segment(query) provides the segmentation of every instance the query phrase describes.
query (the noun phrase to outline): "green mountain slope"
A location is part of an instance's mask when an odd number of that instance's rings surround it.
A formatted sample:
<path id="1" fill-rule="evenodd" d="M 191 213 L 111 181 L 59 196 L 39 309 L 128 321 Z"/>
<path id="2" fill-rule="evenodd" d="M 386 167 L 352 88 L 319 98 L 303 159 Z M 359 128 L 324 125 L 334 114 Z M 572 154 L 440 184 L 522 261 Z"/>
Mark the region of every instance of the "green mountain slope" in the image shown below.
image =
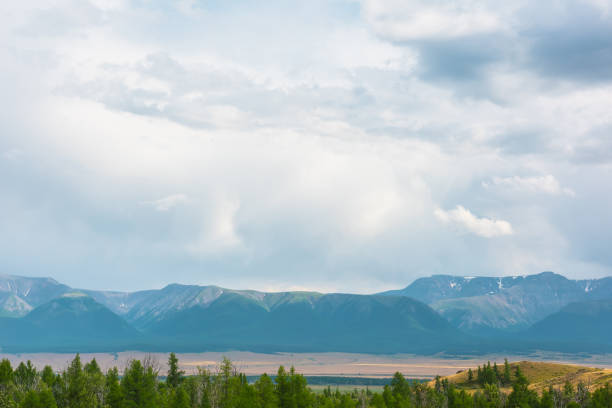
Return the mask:
<path id="1" fill-rule="evenodd" d="M 253 347 L 263 350 L 323 351 L 386 352 L 435 352 L 449 344 L 449 339 L 459 344 L 467 338 L 426 305 L 411 298 L 337 294 L 321 295 L 293 293 L 287 294 L 274 294 L 273 302 L 231 291 L 221 295 L 207 305 L 199 305 L 170 314 L 148 326 L 147 333 L 166 337 L 189 348 L 203 345 L 234 348 Z"/>
<path id="2" fill-rule="evenodd" d="M 24 317 L 19 319 L 9 318 L 0 319 L 0 344 L 4 349 L 35 350 L 80 350 L 100 346 L 125 345 L 139 338 L 140 334 L 120 317 L 88 296 L 81 294 L 67 294 L 35 308 Z"/>
<path id="3" fill-rule="evenodd" d="M 141 300 L 135 304 L 125 316 L 127 320 L 140 329 L 145 329 L 159 321 L 172 319 L 177 313 L 194 308 L 206 308 L 214 303 L 214 308 L 219 309 L 223 307 L 231 308 L 235 306 L 229 299 L 233 299 L 238 303 L 252 304 L 264 310 L 268 310 L 282 304 L 304 301 L 309 302 L 323 295 L 312 292 L 296 292 L 268 293 L 249 290 L 234 290 L 222 288 L 215 286 L 201 286 L 172 284 L 158 291 L 141 296 Z M 221 314 L 226 312 L 219 310 Z"/>
<path id="4" fill-rule="evenodd" d="M 566 306 L 558 312 L 551 315 L 536 323 L 523 334 L 527 337 L 536 340 L 542 340 L 558 342 L 604 344 L 612 345 L 612 300 L 595 300 L 597 301 L 578 302 L 572 303 Z"/>

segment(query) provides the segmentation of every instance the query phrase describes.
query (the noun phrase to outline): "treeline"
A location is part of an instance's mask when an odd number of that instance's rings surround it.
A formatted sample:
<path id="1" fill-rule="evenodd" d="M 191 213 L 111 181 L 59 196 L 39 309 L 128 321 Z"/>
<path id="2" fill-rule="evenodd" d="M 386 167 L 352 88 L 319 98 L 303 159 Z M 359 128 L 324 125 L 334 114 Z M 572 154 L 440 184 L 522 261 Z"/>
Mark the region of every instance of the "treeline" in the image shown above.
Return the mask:
<path id="1" fill-rule="evenodd" d="M 253 383 L 249 383 L 246 376 L 238 371 L 226 358 L 214 372 L 199 368 L 197 375 L 187 376 L 180 369 L 175 354 L 170 354 L 168 371 L 165 378 L 161 377 L 158 366 L 153 359 L 132 360 L 121 375 L 116 367 L 103 373 L 95 359 L 83 365 L 78 354 L 66 369 L 56 374 L 49 365 L 39 372 L 29 361 L 13 368 L 8 360 L 0 361 L 0 408 L 319 408 L 493 408 L 612 408 L 612 387 L 608 385 L 591 393 L 583 384 L 574 389 L 569 383 L 561 390 L 551 388 L 540 395 L 529 389 L 526 377 L 517 369 L 512 378 L 512 391 L 508 394 L 501 392 L 498 383 L 483 380 L 483 389 L 470 394 L 445 380 L 436 379 L 434 386 L 407 380 L 398 372 L 380 394 L 364 390 L 340 393 L 329 388 L 320 393 L 313 392 L 308 386 L 306 379 L 292 368 L 288 371 L 281 366 L 274 379 L 264 374 Z M 490 369 L 481 369 L 481 375 Z"/>
<path id="2" fill-rule="evenodd" d="M 474 379 L 474 374 L 470 367 L 468 371 L 468 383 L 471 383 L 475 381 L 482 387 L 486 385 L 490 385 L 495 384 L 507 386 L 512 384 L 512 378 L 510 366 L 508 360 L 505 358 L 503 372 L 500 371 L 495 361 L 492 367 L 490 362 L 482 366 L 478 365 L 476 379 Z"/>

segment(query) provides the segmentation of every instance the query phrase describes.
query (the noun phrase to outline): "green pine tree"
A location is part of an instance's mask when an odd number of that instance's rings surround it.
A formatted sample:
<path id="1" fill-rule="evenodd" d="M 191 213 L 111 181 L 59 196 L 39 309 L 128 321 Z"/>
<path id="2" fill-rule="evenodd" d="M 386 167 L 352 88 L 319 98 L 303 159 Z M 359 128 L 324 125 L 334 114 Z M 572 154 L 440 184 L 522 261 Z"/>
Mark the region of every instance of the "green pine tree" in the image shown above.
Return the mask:
<path id="1" fill-rule="evenodd" d="M 40 392 L 39 391 L 39 396 L 40 408 L 57 408 L 57 406 L 55 398 L 50 388 L 43 386 Z"/>
<path id="2" fill-rule="evenodd" d="M 54 385 L 56 381 L 56 376 L 51 366 L 47 365 L 43 368 L 43 369 L 41 376 L 42 381 L 51 389 Z"/>
<path id="3" fill-rule="evenodd" d="M 508 408 L 519 408 L 538 407 L 538 398 L 536 392 L 528 389 L 529 382 L 525 376 L 522 373 L 519 366 L 517 365 L 515 374 L 516 380 L 513 386 L 513 390 L 508 397 Z"/>
<path id="4" fill-rule="evenodd" d="M 259 404 L 262 408 L 273 408 L 278 406 L 278 397 L 274 390 L 274 384 L 271 378 L 268 375 L 264 374 L 255 382 L 254 386 L 257 392 L 257 396 Z M 329 392 L 329 389 L 326 390 Z"/>
<path id="5" fill-rule="evenodd" d="M 35 389 L 38 381 L 38 376 L 36 368 L 33 365 L 29 359 L 25 365 L 22 361 L 15 370 L 12 375 L 13 382 L 20 392 L 25 393 L 31 390 Z"/>
<path id="6" fill-rule="evenodd" d="M 13 370 L 11 365 L 10 360 L 9 360 L 5 358 L 0 363 L 0 384 L 7 384 L 12 381 L 13 377 Z"/>
<path id="7" fill-rule="evenodd" d="M 178 359 L 174 353 L 170 353 L 168 361 L 169 370 L 168 371 L 166 382 L 169 387 L 174 388 L 178 386 L 181 382 L 183 378 L 184 372 L 179 370 Z"/>
<path id="8" fill-rule="evenodd" d="M 84 372 L 83 371 L 80 355 L 77 354 L 63 375 L 63 377 L 66 389 L 65 397 L 66 405 L 71 408 L 89 408 L 92 404 L 91 397 L 88 392 L 87 385 L 87 380 Z"/>
<path id="9" fill-rule="evenodd" d="M 154 408 L 158 407 L 157 377 L 151 367 L 145 368 L 139 360 L 133 360 L 125 372 L 121 384 L 121 389 L 123 396 L 125 405 L 131 408 Z"/>
<path id="10" fill-rule="evenodd" d="M 169 408 L 191 408 L 191 402 L 189 396 L 183 387 L 178 387 L 171 391 L 171 398 Z"/>
<path id="11" fill-rule="evenodd" d="M 511 382 L 511 377 L 510 366 L 506 357 L 504 360 L 504 369 L 503 380 L 504 384 L 509 385 Z"/>
<path id="12" fill-rule="evenodd" d="M 107 372 L 105 379 L 105 402 L 108 408 L 120 408 L 123 400 L 123 396 L 119 380 L 118 368 L 114 367 Z"/>
<path id="13" fill-rule="evenodd" d="M 41 408 L 39 396 L 37 392 L 33 390 L 30 390 L 26 392 L 24 397 L 20 404 L 20 408 Z"/>

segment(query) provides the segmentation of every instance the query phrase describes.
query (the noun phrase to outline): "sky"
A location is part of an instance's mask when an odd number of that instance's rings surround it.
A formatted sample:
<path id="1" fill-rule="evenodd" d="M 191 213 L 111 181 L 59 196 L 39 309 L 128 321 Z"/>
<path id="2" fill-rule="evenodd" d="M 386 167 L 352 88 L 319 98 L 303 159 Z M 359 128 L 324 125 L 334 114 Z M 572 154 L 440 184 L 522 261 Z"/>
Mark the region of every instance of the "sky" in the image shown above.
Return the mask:
<path id="1" fill-rule="evenodd" d="M 612 0 L 485 1 L 481 0 L 347 0 L 271 1 L 39 0 L 35 2 L 1 2 L 0 13 L 0 273 L 51 277 L 77 288 L 129 290 L 158 288 L 172 282 L 275 291 L 300 289 L 364 293 L 404 287 L 418 277 L 440 274 L 471 276 L 519 275 L 553 271 L 574 279 L 612 276 Z"/>

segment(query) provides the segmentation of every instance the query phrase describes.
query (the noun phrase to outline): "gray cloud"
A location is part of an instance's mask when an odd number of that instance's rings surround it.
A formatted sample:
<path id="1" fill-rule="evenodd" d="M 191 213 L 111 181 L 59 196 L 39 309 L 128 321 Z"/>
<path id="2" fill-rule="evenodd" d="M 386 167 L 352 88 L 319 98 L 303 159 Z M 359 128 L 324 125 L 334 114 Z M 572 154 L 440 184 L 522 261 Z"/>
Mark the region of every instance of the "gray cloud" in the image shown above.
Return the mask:
<path id="1" fill-rule="evenodd" d="M 533 21 L 521 30 L 521 35 L 529 45 L 526 65 L 543 76 L 549 77 L 554 76 L 564 79 L 585 82 L 593 82 L 610 81 L 612 76 L 612 17 L 608 10 L 602 8 L 584 1 L 567 1 L 548 8 L 546 3 L 535 3 L 528 9 L 522 12 L 520 16 Z"/>
<path id="2" fill-rule="evenodd" d="M 420 62 L 422 66 L 421 76 L 429 80 L 447 79 L 451 81 L 474 80 L 481 80 L 486 74 L 486 68 L 505 59 L 511 50 L 504 47 L 512 47 L 512 43 L 507 41 L 503 36 L 494 35 L 478 36 L 441 41 L 430 41 L 418 43 Z"/>
<path id="3" fill-rule="evenodd" d="M 591 130 L 574 148 L 572 158 L 576 162 L 582 164 L 608 164 L 612 163 L 612 124 L 605 126 L 597 127 Z"/>
<path id="4" fill-rule="evenodd" d="M 364 9 L 373 29 L 382 37 L 397 44 L 415 48 L 421 59 L 420 75 L 426 79 L 438 82 L 443 77 L 457 81 L 456 85 L 449 81 L 448 86 L 461 86 L 461 80 L 486 81 L 499 70 L 527 71 L 542 78 L 587 83 L 609 81 L 612 77 L 611 63 L 612 53 L 612 18 L 607 3 L 578 0 L 570 0 L 559 2 L 521 2 L 505 5 L 482 1 L 473 3 L 462 1 L 425 3 L 415 0 L 407 3 L 403 2 L 368 0 L 365 4 L 377 4 Z M 491 97 L 491 91 L 479 96 Z"/>

